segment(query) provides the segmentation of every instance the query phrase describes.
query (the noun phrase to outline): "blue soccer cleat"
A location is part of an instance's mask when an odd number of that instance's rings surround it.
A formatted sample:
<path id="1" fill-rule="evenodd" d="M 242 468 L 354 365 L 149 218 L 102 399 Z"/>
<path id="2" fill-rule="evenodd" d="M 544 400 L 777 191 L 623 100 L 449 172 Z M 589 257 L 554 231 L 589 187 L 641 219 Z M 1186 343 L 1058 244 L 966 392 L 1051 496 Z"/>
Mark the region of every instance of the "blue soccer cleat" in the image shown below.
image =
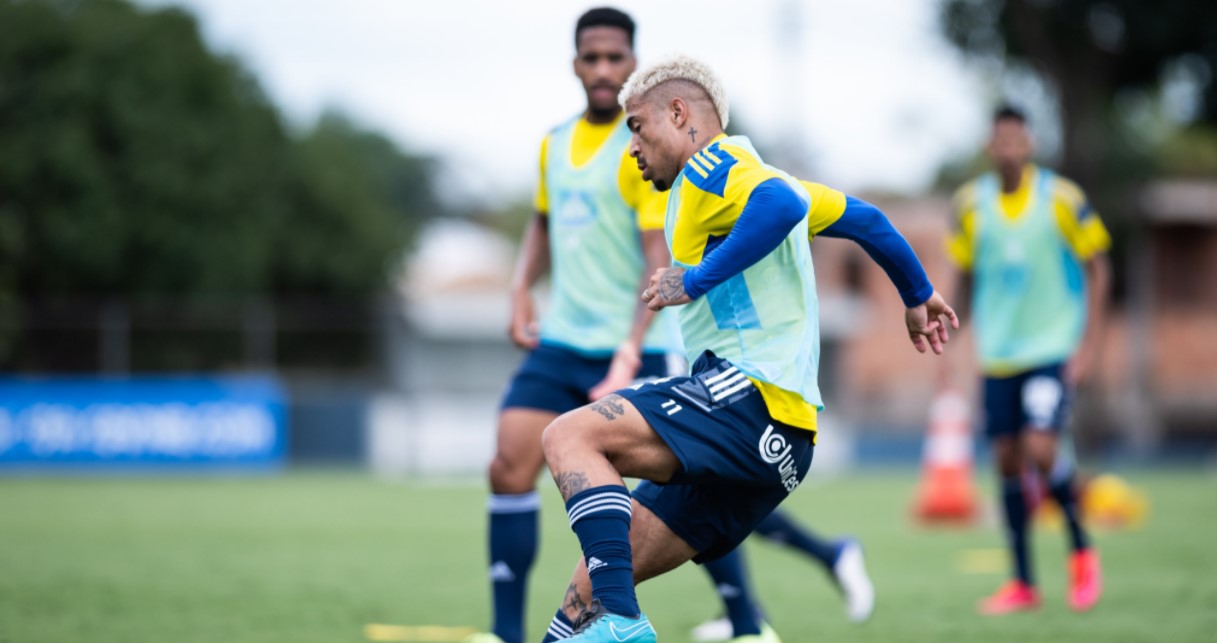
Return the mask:
<path id="1" fill-rule="evenodd" d="M 598 599 L 593 599 L 589 607 L 576 622 L 573 636 L 565 640 L 573 642 L 596 643 L 657 643 L 657 636 L 647 617 L 641 613 L 636 619 L 606 612 Z"/>

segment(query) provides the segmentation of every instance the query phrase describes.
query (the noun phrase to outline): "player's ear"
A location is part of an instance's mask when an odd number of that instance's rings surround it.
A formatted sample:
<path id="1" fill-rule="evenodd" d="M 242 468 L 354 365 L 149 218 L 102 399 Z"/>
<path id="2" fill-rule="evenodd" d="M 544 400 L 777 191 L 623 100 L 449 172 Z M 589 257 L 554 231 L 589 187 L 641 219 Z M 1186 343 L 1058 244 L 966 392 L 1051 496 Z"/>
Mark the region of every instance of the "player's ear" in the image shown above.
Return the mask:
<path id="1" fill-rule="evenodd" d="M 673 122 L 673 125 L 678 128 L 682 127 L 688 119 L 688 108 L 686 103 L 679 97 L 673 97 L 669 104 L 668 113 Z"/>

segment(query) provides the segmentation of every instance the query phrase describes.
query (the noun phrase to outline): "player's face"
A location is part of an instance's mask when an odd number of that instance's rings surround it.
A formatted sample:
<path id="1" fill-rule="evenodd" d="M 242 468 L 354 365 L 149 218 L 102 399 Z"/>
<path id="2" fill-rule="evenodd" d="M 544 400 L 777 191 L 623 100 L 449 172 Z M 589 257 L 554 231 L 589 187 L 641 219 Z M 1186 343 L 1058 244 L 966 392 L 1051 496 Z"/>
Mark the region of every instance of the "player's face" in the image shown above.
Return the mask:
<path id="1" fill-rule="evenodd" d="M 637 65 L 626 33 L 623 29 L 607 26 L 588 27 L 579 33 L 576 57 L 574 61 L 574 71 L 582 83 L 586 93 L 589 111 L 595 114 L 604 115 L 616 113 L 619 108 L 617 98 L 624 84 Z"/>
<path id="2" fill-rule="evenodd" d="M 650 101 L 642 100 L 629 101 L 626 107 L 627 126 L 633 134 L 629 148 L 630 154 L 635 159 L 644 179 L 653 183 L 657 190 L 662 191 L 669 189 L 680 172 L 683 162 L 680 156 L 681 134 L 665 116 L 665 111 Z"/>
<path id="3" fill-rule="evenodd" d="M 1015 119 L 1003 119 L 995 123 L 989 145 L 989 155 L 996 166 L 1000 169 L 1015 170 L 1019 169 L 1030 160 L 1033 150 L 1031 139 L 1025 124 Z"/>

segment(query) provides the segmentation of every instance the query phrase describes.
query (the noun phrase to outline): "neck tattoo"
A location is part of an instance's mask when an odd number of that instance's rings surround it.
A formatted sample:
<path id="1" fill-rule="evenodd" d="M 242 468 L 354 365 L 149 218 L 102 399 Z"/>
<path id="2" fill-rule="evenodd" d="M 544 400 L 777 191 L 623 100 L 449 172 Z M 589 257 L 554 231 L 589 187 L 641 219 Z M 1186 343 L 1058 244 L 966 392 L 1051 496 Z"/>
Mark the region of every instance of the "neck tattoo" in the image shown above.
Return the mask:
<path id="1" fill-rule="evenodd" d="M 694 128 L 690 128 L 689 133 L 692 142 L 696 142 L 696 136 L 697 130 Z"/>

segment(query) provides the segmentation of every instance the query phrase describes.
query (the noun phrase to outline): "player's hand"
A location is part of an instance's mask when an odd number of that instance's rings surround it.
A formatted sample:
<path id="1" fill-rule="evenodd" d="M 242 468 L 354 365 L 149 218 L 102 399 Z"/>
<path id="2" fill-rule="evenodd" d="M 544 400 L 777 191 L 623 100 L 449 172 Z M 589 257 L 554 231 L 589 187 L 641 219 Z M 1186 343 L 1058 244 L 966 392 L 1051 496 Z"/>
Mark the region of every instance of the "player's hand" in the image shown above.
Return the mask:
<path id="1" fill-rule="evenodd" d="M 616 349 L 606 377 L 588 391 L 589 400 L 595 401 L 623 388 L 630 386 L 634 381 L 641 366 L 641 353 L 639 347 L 631 341 L 625 341 Z"/>
<path id="2" fill-rule="evenodd" d="M 926 352 L 927 341 L 934 354 L 942 354 L 945 345 L 949 340 L 948 324 L 955 329 L 959 328 L 958 318 L 954 310 L 949 306 L 938 292 L 934 291 L 929 299 L 921 305 L 906 309 L 906 325 L 910 339 L 917 350 L 922 353 Z"/>
<path id="3" fill-rule="evenodd" d="M 1091 351 L 1087 345 L 1083 344 L 1065 364 L 1064 375 L 1065 384 L 1071 388 L 1075 388 L 1086 382 L 1089 378 L 1093 360 Z"/>
<path id="4" fill-rule="evenodd" d="M 511 315 L 509 329 L 509 335 L 512 341 L 516 346 L 528 350 L 535 349 L 539 343 L 539 326 L 535 317 L 533 301 L 530 293 L 526 291 L 513 294 L 511 306 Z"/>
<path id="5" fill-rule="evenodd" d="M 642 300 L 646 302 L 649 309 L 656 311 L 668 306 L 682 305 L 693 301 L 685 292 L 683 278 L 686 269 L 678 267 L 659 268 L 651 278 L 649 285 L 642 293 Z"/>

